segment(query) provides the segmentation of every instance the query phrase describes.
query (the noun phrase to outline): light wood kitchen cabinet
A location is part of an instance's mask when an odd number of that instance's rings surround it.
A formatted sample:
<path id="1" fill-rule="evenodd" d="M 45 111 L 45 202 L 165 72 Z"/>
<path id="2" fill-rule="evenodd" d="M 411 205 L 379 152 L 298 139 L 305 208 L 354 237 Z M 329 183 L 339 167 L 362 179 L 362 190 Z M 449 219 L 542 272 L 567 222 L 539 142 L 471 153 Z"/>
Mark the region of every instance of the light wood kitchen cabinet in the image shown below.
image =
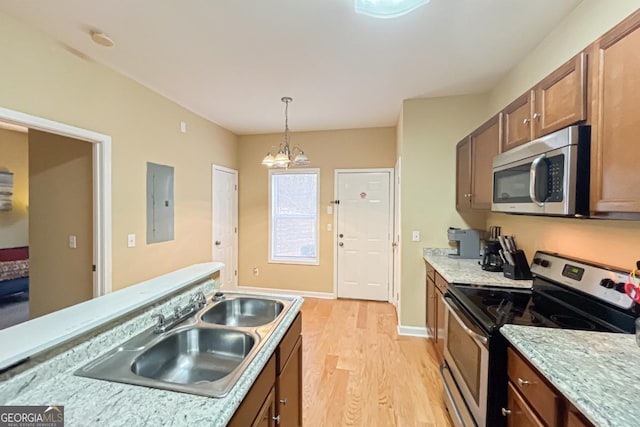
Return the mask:
<path id="1" fill-rule="evenodd" d="M 507 392 L 507 406 L 502 409 L 503 415 L 507 417 L 507 423 L 509 427 L 531 426 L 539 427 L 543 426 L 550 427 L 593 427 L 565 397 L 553 386 L 545 380 L 541 374 L 513 348 L 508 348 L 507 353 L 508 387 Z"/>
<path id="2" fill-rule="evenodd" d="M 535 88 L 533 113 L 531 117 L 533 124 L 533 138 L 537 138 L 576 123 L 586 120 L 587 116 L 587 83 L 586 79 L 587 57 L 586 53 L 582 52 L 563 65 L 540 82 Z"/>
<path id="3" fill-rule="evenodd" d="M 444 334 L 445 312 L 444 302 L 442 300 L 443 295 L 447 288 L 448 284 L 434 269 L 429 263 L 425 261 L 427 273 L 426 282 L 426 326 L 430 339 L 433 343 L 436 350 L 436 355 L 440 364 L 444 361 L 444 342 L 445 338 Z"/>
<path id="4" fill-rule="evenodd" d="M 586 53 L 582 52 L 564 64 L 545 78 L 534 87 L 508 105 L 503 111 L 503 135 L 501 148 L 503 152 L 560 129 L 587 120 L 587 57 Z"/>
<path id="5" fill-rule="evenodd" d="M 259 411 L 257 416 L 252 425 L 252 427 L 275 427 L 277 423 L 276 412 L 275 388 L 272 388 L 266 399 L 263 404 Z"/>
<path id="6" fill-rule="evenodd" d="M 592 121 L 591 210 L 593 214 L 612 213 L 640 213 L 640 176 L 638 164 L 638 137 L 640 130 L 640 61 L 640 10 L 607 33 L 595 43 L 594 65 L 592 74 L 593 102 Z"/>
<path id="7" fill-rule="evenodd" d="M 507 427 L 544 427 L 544 425 L 522 397 L 515 389 L 512 383 L 508 383 L 507 402 L 507 408 L 502 412 L 507 418 Z"/>
<path id="8" fill-rule="evenodd" d="M 509 150 L 530 141 L 533 135 L 531 122 L 533 91 L 529 91 L 515 100 L 502 111 L 503 117 L 503 135 L 501 148 L 502 152 Z"/>
<path id="9" fill-rule="evenodd" d="M 457 172 L 457 183 L 456 206 L 457 210 L 490 210 L 492 201 L 492 175 L 493 157 L 500 153 L 501 137 L 501 126 L 502 114 L 500 113 L 492 118 L 458 144 L 456 168 Z"/>
<path id="10" fill-rule="evenodd" d="M 269 360 L 234 414 L 228 425 L 232 427 L 261 426 L 271 426 L 294 427 L 302 425 L 302 359 L 301 312 L 296 318 L 285 335 L 274 353 Z"/>

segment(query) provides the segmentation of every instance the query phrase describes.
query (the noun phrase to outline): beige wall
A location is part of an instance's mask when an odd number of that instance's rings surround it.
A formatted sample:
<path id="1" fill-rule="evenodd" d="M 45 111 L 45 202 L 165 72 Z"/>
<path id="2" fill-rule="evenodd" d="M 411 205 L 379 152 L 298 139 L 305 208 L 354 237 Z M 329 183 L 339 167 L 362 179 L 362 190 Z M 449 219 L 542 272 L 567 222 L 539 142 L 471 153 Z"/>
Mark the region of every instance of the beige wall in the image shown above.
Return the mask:
<path id="1" fill-rule="evenodd" d="M 238 150 L 239 172 L 239 286 L 249 286 L 329 293 L 333 293 L 333 232 L 327 231 L 327 224 L 333 224 L 334 216 L 327 214 L 326 208 L 334 197 L 334 170 L 342 168 L 394 168 L 396 128 L 375 128 L 347 130 L 292 133 L 291 138 L 292 144 L 301 146 L 311 161 L 311 167 L 320 169 L 320 266 L 308 266 L 268 263 L 268 169 L 260 164 L 266 153 L 282 142 L 282 134 L 240 136 Z M 259 276 L 255 277 L 252 271 L 254 267 L 259 267 Z"/>
<path id="2" fill-rule="evenodd" d="M 236 168 L 236 135 L 196 115 L 141 85 L 101 65 L 74 55 L 54 41 L 6 15 L 0 14 L 0 56 L 3 60 L 0 84 L 0 106 L 106 134 L 112 137 L 113 288 L 118 289 L 191 264 L 211 260 L 211 163 Z M 147 161 L 175 166 L 175 241 L 145 245 L 146 219 L 146 181 L 145 166 Z M 127 249 L 127 236 L 130 232 L 137 234 L 137 247 Z M 187 123 L 188 132 L 184 134 L 179 131 L 181 119 Z"/>
<path id="3" fill-rule="evenodd" d="M 487 225 L 502 225 L 504 232 L 516 234 L 530 261 L 536 249 L 554 251 L 628 269 L 633 268 L 638 258 L 638 243 L 640 235 L 640 223 L 636 221 L 579 220 L 554 218 L 541 218 L 526 216 L 512 216 L 496 213 L 489 216 Z M 603 34 L 639 7 L 640 3 L 635 0 L 584 0 L 531 54 L 518 64 L 502 82 L 490 93 L 490 108 L 488 116 L 500 109 Z"/>
<path id="4" fill-rule="evenodd" d="M 402 224 L 401 239 L 401 324 L 407 326 L 425 326 L 425 305 L 424 264 L 421 250 L 425 247 L 448 247 L 447 230 L 449 226 L 485 228 L 486 215 L 467 215 L 463 217 L 455 210 L 455 186 L 456 178 L 455 145 L 478 125 L 485 113 L 487 98 L 481 95 L 404 100 L 402 122 L 401 175 L 401 220 Z M 421 231 L 421 242 L 412 242 L 412 231 Z"/>
<path id="5" fill-rule="evenodd" d="M 0 128 L 0 166 L 5 168 L 12 172 L 14 181 L 12 211 L 0 211 L 0 248 L 7 248 L 28 246 L 28 206 L 29 202 L 28 179 L 28 147 L 27 134 Z"/>
<path id="6" fill-rule="evenodd" d="M 29 133 L 29 183 L 30 203 L 29 228 L 31 232 L 29 239 L 30 259 L 29 298 L 31 318 L 37 317 L 93 298 L 93 226 L 92 147 L 91 143 L 32 130 Z M 69 235 L 76 235 L 77 247 L 72 250 L 69 246 Z"/>

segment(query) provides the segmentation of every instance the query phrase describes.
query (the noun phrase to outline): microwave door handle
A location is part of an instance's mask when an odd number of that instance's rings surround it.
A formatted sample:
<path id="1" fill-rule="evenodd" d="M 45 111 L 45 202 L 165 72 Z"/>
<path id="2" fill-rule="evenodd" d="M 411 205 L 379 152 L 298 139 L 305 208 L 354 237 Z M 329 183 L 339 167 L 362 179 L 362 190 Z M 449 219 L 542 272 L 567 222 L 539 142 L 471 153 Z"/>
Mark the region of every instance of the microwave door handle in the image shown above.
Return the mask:
<path id="1" fill-rule="evenodd" d="M 456 320 L 460 325 L 465 332 L 472 338 L 477 341 L 486 346 L 488 342 L 488 338 L 484 336 L 475 332 L 468 327 L 466 323 L 457 312 L 456 308 L 450 303 L 444 295 L 441 298 L 444 303 Z"/>
<path id="2" fill-rule="evenodd" d="M 537 197 L 536 191 L 537 175 L 537 171 L 540 164 L 545 158 L 545 154 L 542 154 L 535 159 L 534 159 L 531 165 L 530 170 L 530 182 L 529 191 L 531 200 L 539 206 L 542 207 L 544 206 L 544 202 L 541 202 Z"/>

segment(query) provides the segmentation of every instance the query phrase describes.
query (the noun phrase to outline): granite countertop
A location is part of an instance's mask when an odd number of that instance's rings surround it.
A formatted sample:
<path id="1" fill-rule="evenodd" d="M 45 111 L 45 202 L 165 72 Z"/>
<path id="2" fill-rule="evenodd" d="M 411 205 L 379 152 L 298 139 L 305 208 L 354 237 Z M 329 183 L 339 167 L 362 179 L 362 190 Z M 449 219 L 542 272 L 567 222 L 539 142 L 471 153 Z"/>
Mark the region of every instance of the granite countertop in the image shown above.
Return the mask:
<path id="1" fill-rule="evenodd" d="M 640 406 L 637 401 L 640 394 L 640 371 L 638 363 L 640 359 L 640 350 L 633 334 L 624 334 L 556 329 L 526 326 L 506 325 L 499 330 L 525 358 L 526 358 L 588 419 L 596 426 L 637 426 L 640 422 Z"/>
<path id="2" fill-rule="evenodd" d="M 103 338 L 99 336 L 77 346 L 55 358 L 44 363 L 31 373 L 27 372 L 13 382 L 0 383 L 0 401 L 4 405 L 64 405 L 65 424 L 76 426 L 104 425 L 115 426 L 149 425 L 160 426 L 177 426 L 190 425 L 225 426 L 229 421 L 273 353 L 300 310 L 303 302 L 302 297 L 276 296 L 280 298 L 292 300 L 292 305 L 252 362 L 228 394 L 222 398 L 212 398 L 177 392 L 74 376 L 75 371 L 97 356 L 114 347 L 114 339 L 126 340 L 121 331 L 108 334 L 118 336 Z M 167 304 L 171 308 L 174 301 Z M 148 312 L 143 317 L 149 318 Z M 130 322 L 141 322 L 135 319 Z M 132 327 L 125 325 L 120 328 Z"/>
<path id="3" fill-rule="evenodd" d="M 481 269 L 478 263 L 481 259 L 458 259 L 449 257 L 450 249 L 426 248 L 422 251 L 424 259 L 431 264 L 442 277 L 450 283 L 461 283 L 481 285 L 501 287 L 520 288 L 532 288 L 532 280 L 514 280 L 504 277 L 503 272 L 489 272 Z"/>

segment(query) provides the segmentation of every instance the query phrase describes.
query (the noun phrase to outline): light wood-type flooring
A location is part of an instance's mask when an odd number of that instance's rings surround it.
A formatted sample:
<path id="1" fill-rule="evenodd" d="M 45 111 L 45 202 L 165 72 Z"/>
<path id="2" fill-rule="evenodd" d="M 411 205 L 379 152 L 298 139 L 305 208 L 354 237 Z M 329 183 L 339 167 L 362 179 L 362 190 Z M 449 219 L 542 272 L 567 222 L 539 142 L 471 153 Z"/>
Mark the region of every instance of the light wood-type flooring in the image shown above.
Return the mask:
<path id="1" fill-rule="evenodd" d="M 451 423 L 441 398 L 442 388 L 437 363 L 432 345 L 423 338 L 398 336 L 395 308 L 390 303 L 370 302 L 351 300 L 330 300 L 306 298 L 303 307 L 303 411 L 305 427 L 322 426 L 409 426 L 450 427 Z"/>

